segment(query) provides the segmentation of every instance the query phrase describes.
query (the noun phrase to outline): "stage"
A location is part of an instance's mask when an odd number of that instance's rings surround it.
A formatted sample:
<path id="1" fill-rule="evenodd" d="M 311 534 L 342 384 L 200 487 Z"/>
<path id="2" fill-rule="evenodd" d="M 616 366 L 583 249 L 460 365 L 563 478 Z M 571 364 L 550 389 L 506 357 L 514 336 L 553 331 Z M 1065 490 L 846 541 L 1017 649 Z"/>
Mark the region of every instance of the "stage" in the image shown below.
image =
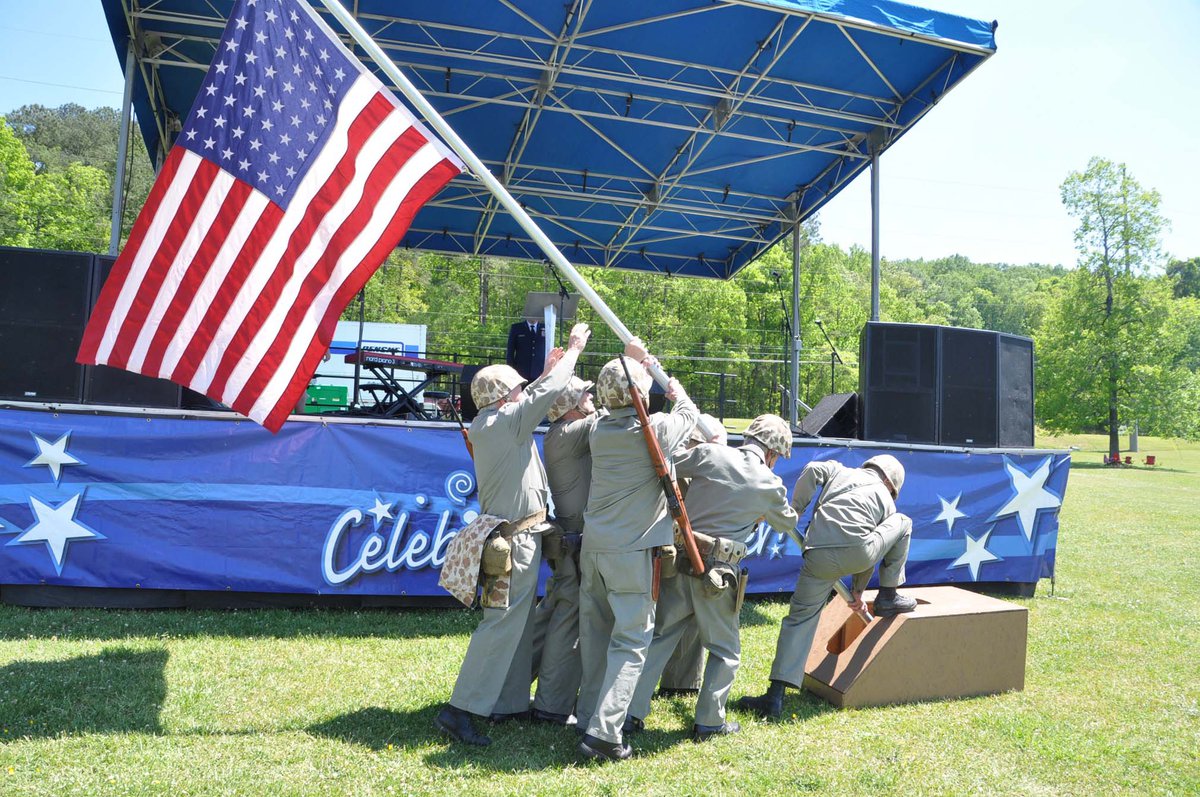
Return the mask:
<path id="1" fill-rule="evenodd" d="M 411 605 L 453 601 L 436 584 L 448 541 L 478 513 L 473 469 L 456 425 L 434 422 L 293 416 L 277 435 L 230 413 L 0 402 L 0 600 L 27 605 L 196 606 L 239 605 Z M 976 586 L 1030 595 L 1040 579 L 1054 576 L 1059 511 L 1067 485 L 1071 455 L 1061 450 L 952 448 L 821 438 L 796 440 L 792 456 L 775 467 L 790 490 L 805 462 L 833 458 L 851 466 L 885 450 L 901 459 L 908 474 L 898 508 L 913 517 L 914 531 L 907 574 L 909 584 Z M 794 541 L 761 523 L 746 563 L 752 594 L 790 593 L 802 559 Z"/>

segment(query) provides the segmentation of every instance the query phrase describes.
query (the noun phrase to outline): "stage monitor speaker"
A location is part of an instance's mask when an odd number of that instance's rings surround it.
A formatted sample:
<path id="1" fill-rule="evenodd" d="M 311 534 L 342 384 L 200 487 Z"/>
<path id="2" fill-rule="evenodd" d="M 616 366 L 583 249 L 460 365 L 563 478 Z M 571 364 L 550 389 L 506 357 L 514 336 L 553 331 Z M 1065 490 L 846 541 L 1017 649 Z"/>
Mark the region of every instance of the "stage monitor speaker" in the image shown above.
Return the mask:
<path id="1" fill-rule="evenodd" d="M 1034 363 L 1032 339 L 990 331 L 925 325 L 869 323 L 863 330 L 860 370 L 863 438 L 871 440 L 977 447 L 1028 447 L 1034 444 Z"/>
<path id="2" fill-rule="evenodd" d="M 853 438 L 857 436 L 859 423 L 857 411 L 858 407 L 857 394 L 853 393 L 830 394 L 822 398 L 802 420 L 799 425 L 800 434 L 811 437 Z"/>
<path id="3" fill-rule="evenodd" d="M 473 400 L 470 389 L 470 383 L 478 371 L 485 367 L 481 365 L 465 365 L 459 379 L 459 388 L 461 415 L 464 423 L 468 423 L 476 417 L 478 410 Z"/>
<path id="4" fill-rule="evenodd" d="M 860 347 L 860 381 L 862 438 L 868 440 L 934 444 L 937 440 L 937 327 L 925 325 L 893 324 L 870 322 L 864 326 Z"/>
<path id="5" fill-rule="evenodd" d="M 0 398 L 40 402 L 79 402 L 82 396 L 83 368 L 75 362 L 90 304 L 90 283 L 93 258 L 91 254 L 0 247 Z"/>
<path id="6" fill-rule="evenodd" d="M 84 391 L 84 403 L 94 404 L 176 409 L 180 408 L 181 392 L 180 386 L 167 380 L 145 376 L 121 369 L 101 365 L 86 367 Z M 101 290 L 111 271 L 115 258 L 111 256 L 97 256 L 91 293 L 91 306 L 95 304 Z"/>

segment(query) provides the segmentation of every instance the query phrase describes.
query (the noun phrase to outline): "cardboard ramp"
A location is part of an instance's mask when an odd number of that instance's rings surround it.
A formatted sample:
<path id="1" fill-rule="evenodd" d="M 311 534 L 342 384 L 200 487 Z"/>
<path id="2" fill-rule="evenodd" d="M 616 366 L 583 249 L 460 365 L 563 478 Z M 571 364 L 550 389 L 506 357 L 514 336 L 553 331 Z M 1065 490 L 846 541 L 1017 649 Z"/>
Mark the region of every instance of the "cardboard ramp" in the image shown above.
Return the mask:
<path id="1" fill-rule="evenodd" d="M 823 611 L 806 666 L 804 687 L 838 707 L 860 707 L 991 694 L 1024 688 L 1028 617 L 1026 608 L 953 587 L 900 588 L 902 593 L 918 600 L 916 611 L 864 624 L 839 598 L 830 602 Z M 872 612 L 875 592 L 865 594 Z"/>

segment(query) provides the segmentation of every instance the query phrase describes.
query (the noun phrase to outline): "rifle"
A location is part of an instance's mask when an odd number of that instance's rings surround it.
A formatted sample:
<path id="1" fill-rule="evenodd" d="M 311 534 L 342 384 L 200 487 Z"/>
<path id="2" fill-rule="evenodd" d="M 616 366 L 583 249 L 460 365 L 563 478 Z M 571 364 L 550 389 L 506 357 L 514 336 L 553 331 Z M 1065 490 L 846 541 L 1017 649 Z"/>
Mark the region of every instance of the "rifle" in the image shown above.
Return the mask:
<path id="1" fill-rule="evenodd" d="M 703 559 L 701 555 L 677 484 L 672 476 L 649 419 L 646 407 L 641 398 L 640 392 L 634 384 L 622 354 L 619 358 L 626 375 L 632 399 L 641 425 L 641 429 L 656 473 L 667 501 L 668 509 L 678 525 L 683 539 L 686 553 L 696 575 L 702 575 L 705 571 Z"/>
<path id="2" fill-rule="evenodd" d="M 466 447 L 470 456 L 473 461 L 473 446 L 469 439 L 468 432 L 458 412 L 452 395 L 447 401 L 454 419 L 458 424 Z"/>

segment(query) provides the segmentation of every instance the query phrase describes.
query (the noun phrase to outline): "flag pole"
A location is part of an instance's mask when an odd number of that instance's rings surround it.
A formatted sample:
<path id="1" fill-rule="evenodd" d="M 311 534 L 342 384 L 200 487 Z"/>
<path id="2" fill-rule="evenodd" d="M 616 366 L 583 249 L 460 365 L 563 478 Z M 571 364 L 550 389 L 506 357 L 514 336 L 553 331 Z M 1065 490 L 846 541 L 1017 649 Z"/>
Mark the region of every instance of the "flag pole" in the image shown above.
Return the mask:
<path id="1" fill-rule="evenodd" d="M 469 168 L 473 175 L 483 183 L 567 279 L 586 300 L 623 343 L 628 343 L 633 336 L 628 329 L 571 264 L 528 214 L 441 116 L 338 0 L 319 0 L 322 4 L 340 23 L 450 147 Z M 669 379 L 662 367 L 655 363 L 649 368 L 656 381 L 665 388 Z"/>

